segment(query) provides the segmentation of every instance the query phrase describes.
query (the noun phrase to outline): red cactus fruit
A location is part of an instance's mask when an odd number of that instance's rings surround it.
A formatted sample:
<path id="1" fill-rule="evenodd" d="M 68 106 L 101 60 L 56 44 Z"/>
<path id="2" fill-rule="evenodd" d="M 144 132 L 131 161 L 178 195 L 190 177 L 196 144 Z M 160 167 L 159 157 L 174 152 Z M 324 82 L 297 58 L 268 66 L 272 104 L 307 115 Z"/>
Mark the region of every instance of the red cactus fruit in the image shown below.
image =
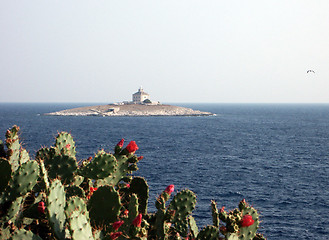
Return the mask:
<path id="1" fill-rule="evenodd" d="M 122 148 L 124 143 L 124 139 L 121 139 L 119 143 L 116 145 L 121 148 Z"/>
<path id="2" fill-rule="evenodd" d="M 139 162 L 141 160 L 144 158 L 143 156 L 140 156 L 137 158 Z"/>
<path id="3" fill-rule="evenodd" d="M 135 141 L 131 141 L 127 146 L 126 149 L 127 149 L 129 153 L 133 153 L 139 149 Z"/>
<path id="4" fill-rule="evenodd" d="M 7 130 L 6 133 L 6 137 L 9 137 L 11 135 L 11 131 L 9 130 Z"/>
<path id="5" fill-rule="evenodd" d="M 248 227 L 254 224 L 254 221 L 251 215 L 245 214 L 247 215 L 244 215 L 242 220 L 241 223 L 241 227 Z"/>
<path id="6" fill-rule="evenodd" d="M 142 214 L 138 214 L 137 216 L 133 221 L 133 223 L 132 221 L 133 226 L 137 227 L 141 227 L 142 218 Z"/>
<path id="7" fill-rule="evenodd" d="M 94 194 L 92 193 L 98 189 L 99 188 L 95 187 L 90 187 L 89 192 L 88 196 L 87 194 L 87 199 L 91 199 L 89 198 Z"/>
<path id="8" fill-rule="evenodd" d="M 41 200 L 38 204 L 38 208 L 37 209 L 40 214 L 44 214 L 45 212 L 45 203 L 42 201 Z"/>
<path id="9" fill-rule="evenodd" d="M 123 215 L 127 217 L 129 213 L 128 209 L 127 211 L 126 209 L 123 213 Z"/>
<path id="10" fill-rule="evenodd" d="M 124 222 L 125 221 L 119 220 L 121 221 L 114 222 L 112 226 L 113 230 L 118 230 Z"/>
<path id="11" fill-rule="evenodd" d="M 164 191 L 165 192 L 170 195 L 174 190 L 174 185 L 172 184 L 168 186 L 167 187 Z"/>
<path id="12" fill-rule="evenodd" d="M 113 240 L 117 239 L 118 237 L 122 235 L 122 232 L 113 232 L 110 234 L 110 238 Z"/>
<path id="13" fill-rule="evenodd" d="M 225 235 L 227 232 L 227 228 L 225 226 L 221 226 L 220 228 L 220 232 Z"/>
<path id="14" fill-rule="evenodd" d="M 225 210 L 225 206 L 223 206 L 220 210 L 220 211 L 222 214 Z"/>
<path id="15" fill-rule="evenodd" d="M 71 146 L 72 145 L 68 144 L 64 147 L 68 150 L 70 150 Z"/>

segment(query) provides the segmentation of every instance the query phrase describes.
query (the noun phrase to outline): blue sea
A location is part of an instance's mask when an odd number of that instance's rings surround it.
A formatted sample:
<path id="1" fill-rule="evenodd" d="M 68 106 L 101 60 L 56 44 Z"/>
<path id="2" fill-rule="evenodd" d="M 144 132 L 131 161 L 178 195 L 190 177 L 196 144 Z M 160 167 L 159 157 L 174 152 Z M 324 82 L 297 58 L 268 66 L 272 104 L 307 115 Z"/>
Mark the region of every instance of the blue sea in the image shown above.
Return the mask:
<path id="1" fill-rule="evenodd" d="M 21 136 L 24 146 L 33 156 L 40 147 L 53 145 L 58 131 L 69 131 L 76 141 L 78 159 L 85 159 L 102 149 L 112 151 L 117 142 L 123 137 L 127 142 L 135 140 L 139 147 L 136 155 L 143 155 L 144 159 L 140 163 L 136 175 L 145 177 L 150 187 L 149 212 L 155 212 L 154 203 L 157 195 L 169 184 L 175 184 L 175 190 L 189 188 L 197 194 L 197 207 L 193 214 L 200 228 L 211 223 L 210 200 L 215 199 L 219 207 L 225 206 L 227 210 L 236 208 L 240 200 L 244 198 L 260 212 L 261 225 L 260 231 L 269 239 L 329 239 L 329 104 L 175 104 L 203 111 L 209 111 L 217 114 L 216 116 L 200 117 L 79 117 L 45 116 L 44 113 L 92 104 L 26 104 L 0 103 L 0 129 L 1 139 L 4 140 L 6 130 L 15 124 L 21 127 Z"/>

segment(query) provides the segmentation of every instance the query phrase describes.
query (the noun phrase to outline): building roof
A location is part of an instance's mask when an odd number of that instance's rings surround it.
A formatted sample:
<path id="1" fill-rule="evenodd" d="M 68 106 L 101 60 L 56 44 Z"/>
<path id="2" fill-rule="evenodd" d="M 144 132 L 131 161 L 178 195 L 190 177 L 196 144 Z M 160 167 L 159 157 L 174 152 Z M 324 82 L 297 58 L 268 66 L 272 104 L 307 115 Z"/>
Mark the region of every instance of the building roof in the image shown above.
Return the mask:
<path id="1" fill-rule="evenodd" d="M 142 95 L 150 95 L 148 93 L 144 92 L 143 88 L 141 86 L 138 91 L 139 92 L 137 92 L 132 95 L 136 95 L 136 94 L 140 95 L 144 94 Z"/>

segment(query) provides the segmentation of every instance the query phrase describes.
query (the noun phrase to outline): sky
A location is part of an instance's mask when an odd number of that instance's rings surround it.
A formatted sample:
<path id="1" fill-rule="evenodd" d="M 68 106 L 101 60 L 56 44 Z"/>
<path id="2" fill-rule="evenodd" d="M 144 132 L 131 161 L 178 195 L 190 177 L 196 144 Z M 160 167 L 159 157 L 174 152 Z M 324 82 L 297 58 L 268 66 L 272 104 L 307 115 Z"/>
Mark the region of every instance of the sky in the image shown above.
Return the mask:
<path id="1" fill-rule="evenodd" d="M 145 0 L 69 0 L 55 1 L 33 0 L 24 0 L 1 1 L 0 16 L 0 102 L 98 102 L 107 103 L 131 100 L 131 96 L 141 86 L 151 96 L 151 100 L 163 102 L 188 103 L 329 103 L 329 0 L 323 0 L 181 0 L 167 0 L 163 1 Z M 316 73 L 305 73 L 311 69 Z"/>

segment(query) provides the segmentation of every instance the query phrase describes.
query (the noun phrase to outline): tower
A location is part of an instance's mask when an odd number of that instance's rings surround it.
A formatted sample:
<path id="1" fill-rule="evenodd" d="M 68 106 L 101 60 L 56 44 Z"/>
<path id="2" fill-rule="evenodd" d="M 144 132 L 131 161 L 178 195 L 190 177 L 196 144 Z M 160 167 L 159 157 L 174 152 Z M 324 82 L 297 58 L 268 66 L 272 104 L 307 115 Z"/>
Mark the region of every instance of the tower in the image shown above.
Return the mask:
<path id="1" fill-rule="evenodd" d="M 143 90 L 142 85 L 138 90 L 138 92 L 134 93 L 132 96 L 132 101 L 135 103 L 139 103 L 139 104 L 143 102 L 145 100 L 150 98 L 150 95 Z"/>

